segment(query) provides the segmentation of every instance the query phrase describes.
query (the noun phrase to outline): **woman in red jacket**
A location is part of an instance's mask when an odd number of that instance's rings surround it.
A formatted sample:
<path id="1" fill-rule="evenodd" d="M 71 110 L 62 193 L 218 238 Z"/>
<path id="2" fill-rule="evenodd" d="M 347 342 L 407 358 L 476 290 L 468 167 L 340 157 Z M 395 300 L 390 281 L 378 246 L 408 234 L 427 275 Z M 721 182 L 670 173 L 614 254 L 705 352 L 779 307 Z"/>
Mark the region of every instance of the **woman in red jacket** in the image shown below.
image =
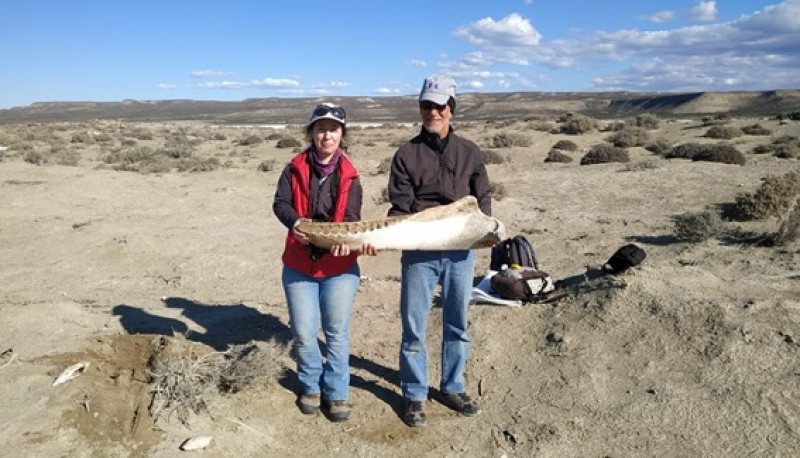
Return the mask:
<path id="1" fill-rule="evenodd" d="M 346 421 L 351 413 L 347 403 L 349 382 L 349 330 L 351 309 L 360 280 L 360 273 L 356 258 L 360 254 L 376 255 L 378 250 L 367 244 L 352 252 L 347 245 L 335 246 L 328 251 L 310 244 L 307 236 L 295 228 L 303 220 L 334 222 L 361 220 L 362 190 L 357 171 L 343 150 L 343 141 L 347 135 L 345 110 L 341 107 L 327 103 L 314 107 L 306 132 L 311 146 L 293 158 L 284 170 L 278 182 L 273 205 L 274 214 L 288 229 L 283 256 L 282 281 L 288 305 L 299 380 L 303 389 L 296 403 L 303 414 L 316 414 L 322 405 L 331 421 Z M 327 352 L 325 362 L 317 339 L 320 326 L 323 330 Z"/>

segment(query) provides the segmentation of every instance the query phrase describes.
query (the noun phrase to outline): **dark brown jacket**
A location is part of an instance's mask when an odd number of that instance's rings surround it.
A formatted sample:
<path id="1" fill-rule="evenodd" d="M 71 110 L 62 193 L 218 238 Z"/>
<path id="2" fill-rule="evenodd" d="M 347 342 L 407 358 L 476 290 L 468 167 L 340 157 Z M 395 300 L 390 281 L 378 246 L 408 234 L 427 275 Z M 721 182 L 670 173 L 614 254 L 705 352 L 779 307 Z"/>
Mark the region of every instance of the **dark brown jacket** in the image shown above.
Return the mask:
<path id="1" fill-rule="evenodd" d="M 448 135 L 443 139 L 422 129 L 418 135 L 398 149 L 393 158 L 389 181 L 389 197 L 392 205 L 388 213 L 390 215 L 413 213 L 432 207 L 451 203 L 468 195 L 476 196 L 482 212 L 491 216 L 490 184 L 481 149 L 471 141 L 456 135 L 451 127 Z"/>

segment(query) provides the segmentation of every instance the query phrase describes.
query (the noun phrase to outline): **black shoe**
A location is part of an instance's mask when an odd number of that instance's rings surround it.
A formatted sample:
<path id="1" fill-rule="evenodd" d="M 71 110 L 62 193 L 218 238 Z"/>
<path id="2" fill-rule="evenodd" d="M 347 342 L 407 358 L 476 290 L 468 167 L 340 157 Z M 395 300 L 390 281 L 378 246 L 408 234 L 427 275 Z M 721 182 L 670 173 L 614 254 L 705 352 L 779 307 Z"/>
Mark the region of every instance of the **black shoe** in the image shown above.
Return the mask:
<path id="1" fill-rule="evenodd" d="M 346 401 L 339 400 L 337 401 L 326 401 L 325 405 L 329 419 L 334 422 L 341 422 L 345 421 L 349 419 L 351 413 L 351 409 L 346 403 Z"/>
<path id="2" fill-rule="evenodd" d="M 405 399 L 404 404 L 403 420 L 408 426 L 415 427 L 424 426 L 427 422 L 427 418 L 424 409 L 424 401 L 413 401 Z"/>
<path id="3" fill-rule="evenodd" d="M 318 413 L 320 404 L 320 396 L 319 392 L 314 394 L 306 394 L 302 395 L 298 398 L 296 403 L 300 411 L 305 415 L 313 415 Z"/>
<path id="4" fill-rule="evenodd" d="M 466 416 L 474 416 L 481 413 L 481 409 L 476 402 L 469 397 L 466 393 L 454 393 L 450 394 L 446 393 L 442 393 L 442 403 L 452 409 Z"/>

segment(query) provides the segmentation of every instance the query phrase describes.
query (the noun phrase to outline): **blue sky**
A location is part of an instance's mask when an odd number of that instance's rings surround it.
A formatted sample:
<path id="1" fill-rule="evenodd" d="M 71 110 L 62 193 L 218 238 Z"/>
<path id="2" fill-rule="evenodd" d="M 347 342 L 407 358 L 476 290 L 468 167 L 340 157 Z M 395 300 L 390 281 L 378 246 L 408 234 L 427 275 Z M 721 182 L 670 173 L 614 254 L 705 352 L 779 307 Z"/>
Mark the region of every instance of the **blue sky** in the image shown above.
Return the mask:
<path id="1" fill-rule="evenodd" d="M 416 93 L 424 77 L 435 72 L 449 73 L 457 80 L 460 92 L 544 91 L 549 92 L 621 90 L 654 91 L 754 90 L 800 87 L 800 0 L 645 0 L 563 0 L 315 1 L 195 0 L 80 1 L 4 0 L 0 3 L 0 88 L 0 109 L 43 101 L 100 101 L 182 99 L 215 100 L 242 100 L 246 98 L 403 95 Z"/>

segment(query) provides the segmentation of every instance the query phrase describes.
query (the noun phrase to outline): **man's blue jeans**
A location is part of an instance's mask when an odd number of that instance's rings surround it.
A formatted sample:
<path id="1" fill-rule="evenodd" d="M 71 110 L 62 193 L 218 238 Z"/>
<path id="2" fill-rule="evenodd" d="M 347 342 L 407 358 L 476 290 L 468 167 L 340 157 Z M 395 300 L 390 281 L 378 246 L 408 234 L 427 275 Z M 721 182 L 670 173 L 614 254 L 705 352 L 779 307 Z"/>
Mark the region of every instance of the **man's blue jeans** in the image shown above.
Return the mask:
<path id="1" fill-rule="evenodd" d="M 401 259 L 402 275 L 400 304 L 402 324 L 402 339 L 400 353 L 400 381 L 403 397 L 413 401 L 426 401 L 428 394 L 428 376 L 426 338 L 426 329 L 434 291 L 437 283 L 441 283 L 443 330 L 440 390 L 446 393 L 461 393 L 465 391 L 463 374 L 469 354 L 470 342 L 467 333 L 468 322 L 467 311 L 471 295 L 476 257 L 474 250 L 432 252 L 420 251 L 403 251 Z"/>
<path id="2" fill-rule="evenodd" d="M 350 317 L 352 306 L 360 280 L 359 266 L 355 264 L 348 272 L 328 278 L 314 278 L 285 267 L 282 274 L 282 280 L 289 310 L 299 380 L 303 388 L 303 394 L 322 394 L 323 399 L 331 401 L 347 400 L 350 377 L 349 364 Z M 327 351 L 324 366 L 318 338 L 320 326 L 322 327 Z"/>

